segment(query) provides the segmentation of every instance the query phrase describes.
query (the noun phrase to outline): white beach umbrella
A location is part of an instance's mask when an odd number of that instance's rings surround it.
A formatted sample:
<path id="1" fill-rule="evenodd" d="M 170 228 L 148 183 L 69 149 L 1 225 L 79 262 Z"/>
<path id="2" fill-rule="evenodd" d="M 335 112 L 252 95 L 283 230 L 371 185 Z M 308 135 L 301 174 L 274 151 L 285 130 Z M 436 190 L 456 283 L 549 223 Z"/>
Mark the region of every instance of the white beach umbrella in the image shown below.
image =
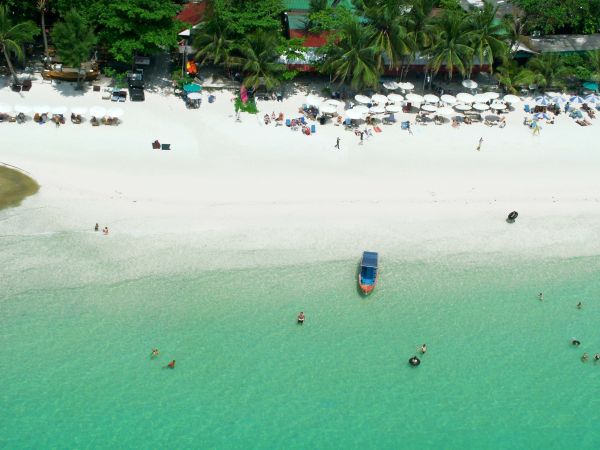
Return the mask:
<path id="1" fill-rule="evenodd" d="M 76 115 L 83 115 L 87 114 L 88 110 L 88 108 L 79 106 L 77 107 L 75 107 L 71 108 L 71 112 Z"/>
<path id="2" fill-rule="evenodd" d="M 357 120 L 362 118 L 363 117 L 363 113 L 355 108 L 353 108 L 346 111 L 346 116 L 349 118 L 353 120 Z"/>
<path id="3" fill-rule="evenodd" d="M 390 101 L 394 103 L 398 103 L 404 101 L 404 97 L 402 95 L 394 93 L 392 93 L 387 96 Z"/>
<path id="4" fill-rule="evenodd" d="M 32 108 L 33 111 L 40 114 L 48 113 L 50 111 L 50 107 L 47 105 L 37 105 Z"/>
<path id="5" fill-rule="evenodd" d="M 486 104 L 482 103 L 475 103 L 473 106 L 473 108 L 479 111 L 485 111 L 491 108 Z"/>
<path id="6" fill-rule="evenodd" d="M 395 90 L 399 88 L 399 87 L 398 83 L 391 81 L 389 82 L 387 82 L 383 83 L 383 87 L 388 90 Z"/>
<path id="7" fill-rule="evenodd" d="M 309 106 L 312 106 L 316 107 L 320 105 L 322 103 L 323 99 L 314 95 L 308 95 L 306 98 L 304 103 Z"/>
<path id="8" fill-rule="evenodd" d="M 371 103 L 371 99 L 368 97 L 364 95 L 359 94 L 354 96 L 355 100 L 359 103 L 366 104 Z"/>
<path id="9" fill-rule="evenodd" d="M 437 110 L 437 106 L 428 103 L 421 106 L 421 109 L 428 112 L 436 112 Z"/>
<path id="10" fill-rule="evenodd" d="M 425 102 L 428 103 L 436 103 L 440 100 L 438 96 L 431 94 L 427 94 L 423 96 Z"/>
<path id="11" fill-rule="evenodd" d="M 93 107 L 89 109 L 91 110 L 89 112 L 91 116 L 96 118 L 100 118 L 104 117 L 106 113 L 106 109 L 102 107 L 96 106 Z"/>
<path id="12" fill-rule="evenodd" d="M 496 92 L 487 92 L 483 94 L 486 95 L 487 99 L 490 100 L 494 100 L 499 98 L 500 96 L 500 94 Z"/>
<path id="13" fill-rule="evenodd" d="M 520 103 L 521 101 L 521 100 L 518 96 L 510 94 L 508 94 L 503 97 L 503 99 L 504 101 L 510 103 Z"/>
<path id="14" fill-rule="evenodd" d="M 337 106 L 328 103 L 324 103 L 319 106 L 319 111 L 323 114 L 335 114 L 337 111 Z"/>
<path id="15" fill-rule="evenodd" d="M 462 81 L 462 85 L 468 89 L 473 89 L 477 88 L 478 84 L 475 81 L 467 79 Z"/>
<path id="16" fill-rule="evenodd" d="M 481 93 L 474 95 L 474 101 L 477 103 L 485 103 L 489 100 L 486 94 L 484 93 Z"/>
<path id="17" fill-rule="evenodd" d="M 396 104 L 389 104 L 391 105 L 387 105 L 385 109 L 386 109 L 387 112 L 394 113 L 402 111 L 402 105 Z"/>
<path id="18" fill-rule="evenodd" d="M 369 112 L 369 108 L 367 106 L 363 105 L 358 105 L 351 109 L 357 110 L 355 111 L 360 111 L 361 114 L 366 114 Z"/>
<path id="19" fill-rule="evenodd" d="M 472 109 L 471 105 L 465 104 L 458 104 L 454 106 L 454 108 L 460 111 L 467 111 Z"/>
<path id="20" fill-rule="evenodd" d="M 424 99 L 421 95 L 413 93 L 408 93 L 405 98 L 408 102 L 415 103 L 419 103 L 417 104 L 423 103 Z"/>
<path id="21" fill-rule="evenodd" d="M 336 99 L 329 99 L 324 102 L 326 103 L 337 107 L 343 104 L 342 102 Z"/>
<path id="22" fill-rule="evenodd" d="M 14 110 L 18 113 L 28 114 L 29 113 L 33 110 L 32 109 L 30 106 L 21 104 L 17 104 L 16 106 L 15 104 Z M 9 112 L 7 111 L 1 111 L 0 109 L 0 112 Z"/>
<path id="23" fill-rule="evenodd" d="M 200 92 L 192 92 L 188 94 L 187 93 L 187 98 L 191 100 L 198 100 L 202 98 L 202 93 Z"/>
<path id="24" fill-rule="evenodd" d="M 437 109 L 436 113 L 441 116 L 451 116 L 456 113 L 454 112 L 456 111 L 451 110 L 453 109 L 449 107 L 442 107 Z"/>
<path id="25" fill-rule="evenodd" d="M 462 103 L 473 103 L 475 100 L 473 95 L 468 93 L 458 93 L 456 97 L 457 101 L 461 102 Z"/>
<path id="26" fill-rule="evenodd" d="M 507 108 L 507 105 L 503 103 L 499 102 L 493 102 L 490 106 L 491 109 L 496 110 L 503 110 Z"/>
<path id="27" fill-rule="evenodd" d="M 409 91 L 414 89 L 414 85 L 412 83 L 408 82 L 401 82 L 403 83 L 398 83 L 398 85 L 401 89 L 405 90 L 409 90 Z"/>
<path id="28" fill-rule="evenodd" d="M 125 111 L 121 108 L 110 108 L 112 109 L 108 109 L 106 115 L 109 117 L 118 118 L 123 116 Z"/>
<path id="29" fill-rule="evenodd" d="M 441 97 L 441 101 L 447 104 L 452 105 L 457 103 L 457 100 L 455 96 L 448 94 L 443 94 Z"/>
<path id="30" fill-rule="evenodd" d="M 389 101 L 387 97 L 384 95 L 380 94 L 376 94 L 371 97 L 372 102 L 375 103 L 380 104 L 384 104 L 388 102 Z"/>
<path id="31" fill-rule="evenodd" d="M 63 115 L 66 113 L 67 109 L 67 107 L 65 106 L 55 106 L 51 108 L 50 113 L 56 115 Z"/>
<path id="32" fill-rule="evenodd" d="M 369 112 L 375 114 L 380 114 L 385 112 L 385 108 L 384 106 L 376 105 L 378 106 L 374 106 L 369 109 Z"/>

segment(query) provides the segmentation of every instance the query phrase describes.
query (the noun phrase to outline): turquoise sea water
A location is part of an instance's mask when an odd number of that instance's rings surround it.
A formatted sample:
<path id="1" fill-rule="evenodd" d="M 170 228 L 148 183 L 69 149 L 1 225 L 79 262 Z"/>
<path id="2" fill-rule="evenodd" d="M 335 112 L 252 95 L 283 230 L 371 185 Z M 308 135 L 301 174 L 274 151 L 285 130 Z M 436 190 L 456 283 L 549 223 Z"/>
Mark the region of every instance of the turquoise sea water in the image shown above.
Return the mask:
<path id="1" fill-rule="evenodd" d="M 543 448 L 600 449 L 600 364 L 579 361 L 583 352 L 600 352 L 600 257 L 533 261 L 512 255 L 458 256 L 413 262 L 381 251 L 382 276 L 376 292 L 367 299 L 357 293 L 355 278 L 357 259 L 307 265 L 184 273 L 65 288 L 40 286 L 17 294 L 9 289 L 14 280 L 3 280 L 0 303 L 0 400 L 0 449 L 51 448 L 323 448 L 526 449 Z M 420 367 L 412 369 L 406 361 L 424 341 L 429 347 Z M 295 316 L 302 309 L 308 317 L 304 326 L 295 325 Z M 162 352 L 156 361 L 148 357 L 154 345 Z M 178 362 L 175 370 L 161 368 L 173 358 Z M 574 336 L 583 342 L 578 349 L 569 344 Z M 544 291 L 544 301 L 537 300 L 537 292 Z M 574 307 L 581 300 L 585 306 L 580 311 Z"/>

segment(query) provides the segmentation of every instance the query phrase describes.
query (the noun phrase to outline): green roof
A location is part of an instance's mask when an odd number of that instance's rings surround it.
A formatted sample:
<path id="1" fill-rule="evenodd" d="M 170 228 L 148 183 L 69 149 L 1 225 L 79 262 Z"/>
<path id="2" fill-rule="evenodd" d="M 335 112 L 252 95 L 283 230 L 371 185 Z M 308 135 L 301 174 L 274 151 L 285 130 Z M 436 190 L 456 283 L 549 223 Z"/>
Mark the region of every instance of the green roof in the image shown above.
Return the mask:
<path id="1" fill-rule="evenodd" d="M 308 11 L 310 8 L 310 0 L 284 0 L 284 6 L 286 10 L 304 10 Z M 354 10 L 354 5 L 352 4 L 352 0 L 340 0 L 337 7 L 343 7 L 350 10 Z M 334 0 L 328 0 L 330 7 Z"/>
<path id="2" fill-rule="evenodd" d="M 308 21 L 308 14 L 302 13 L 295 13 L 293 14 L 288 14 L 289 28 L 293 30 L 299 30 L 305 28 Z"/>

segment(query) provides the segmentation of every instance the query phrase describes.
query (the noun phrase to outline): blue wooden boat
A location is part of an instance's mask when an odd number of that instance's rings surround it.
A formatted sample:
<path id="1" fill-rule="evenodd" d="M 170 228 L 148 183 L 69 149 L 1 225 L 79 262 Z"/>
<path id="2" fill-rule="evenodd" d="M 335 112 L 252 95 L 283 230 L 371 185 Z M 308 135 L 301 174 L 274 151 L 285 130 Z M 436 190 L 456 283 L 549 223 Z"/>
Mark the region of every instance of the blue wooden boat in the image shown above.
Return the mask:
<path id="1" fill-rule="evenodd" d="M 370 294 L 374 289 L 376 285 L 378 277 L 378 253 L 365 251 L 363 254 L 360 266 L 360 271 L 358 275 L 358 283 L 359 287 L 364 294 Z"/>

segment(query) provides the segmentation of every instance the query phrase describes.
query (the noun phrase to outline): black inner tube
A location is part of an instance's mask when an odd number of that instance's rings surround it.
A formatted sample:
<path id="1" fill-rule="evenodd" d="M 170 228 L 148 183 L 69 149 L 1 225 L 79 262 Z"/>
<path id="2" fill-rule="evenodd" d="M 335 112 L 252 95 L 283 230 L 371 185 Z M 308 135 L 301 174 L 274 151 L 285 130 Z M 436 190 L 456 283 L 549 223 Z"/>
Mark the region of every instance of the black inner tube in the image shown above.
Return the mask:
<path id="1" fill-rule="evenodd" d="M 515 211 L 511 211 L 513 212 L 509 213 L 508 218 L 511 220 L 513 220 L 517 218 L 518 217 L 518 213 Z"/>
<path id="2" fill-rule="evenodd" d="M 419 365 L 420 363 L 420 359 L 415 356 L 414 356 L 408 360 L 410 365 L 415 367 Z"/>

